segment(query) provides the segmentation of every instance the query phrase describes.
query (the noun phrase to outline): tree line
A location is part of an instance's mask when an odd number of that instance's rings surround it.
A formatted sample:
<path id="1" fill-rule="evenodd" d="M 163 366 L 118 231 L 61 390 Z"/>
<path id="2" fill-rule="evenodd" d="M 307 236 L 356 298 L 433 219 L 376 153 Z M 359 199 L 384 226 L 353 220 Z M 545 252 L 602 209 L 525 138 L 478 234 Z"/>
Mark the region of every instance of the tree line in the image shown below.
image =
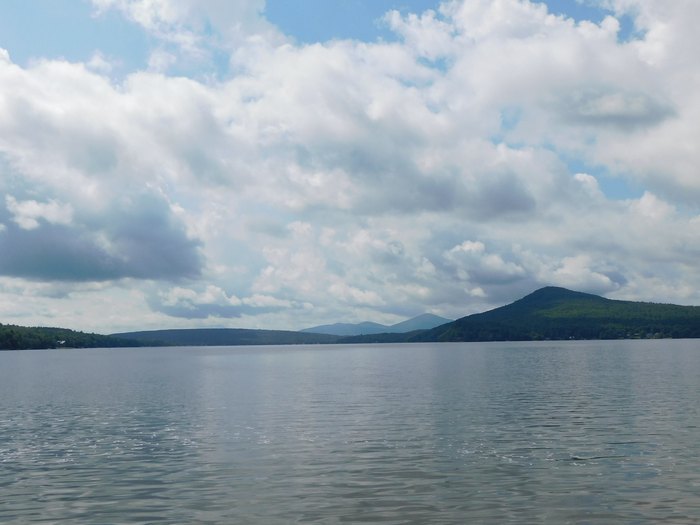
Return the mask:
<path id="1" fill-rule="evenodd" d="M 87 333 L 60 328 L 40 327 L 28 327 L 0 324 L 0 350 L 47 349 L 66 348 L 126 347 L 139 346 L 137 342 L 91 333 Z"/>

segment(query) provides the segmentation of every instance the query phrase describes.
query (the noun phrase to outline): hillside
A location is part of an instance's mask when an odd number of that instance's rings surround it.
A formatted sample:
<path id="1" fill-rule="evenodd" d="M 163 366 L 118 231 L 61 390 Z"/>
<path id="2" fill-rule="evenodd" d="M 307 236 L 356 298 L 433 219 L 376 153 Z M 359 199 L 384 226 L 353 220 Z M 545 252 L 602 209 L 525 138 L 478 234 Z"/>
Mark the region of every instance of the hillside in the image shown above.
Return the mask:
<path id="1" fill-rule="evenodd" d="M 390 333 L 405 333 L 420 330 L 431 329 L 451 322 L 454 320 L 445 318 L 432 314 L 426 313 L 411 319 L 389 326 L 387 332 Z"/>
<path id="2" fill-rule="evenodd" d="M 566 339 L 613 339 L 663 337 L 682 338 L 700 338 L 700 307 L 613 300 L 598 296 L 555 287 L 546 287 L 508 305 L 489 311 L 464 317 L 446 325 L 412 335 L 408 340 L 415 341 L 468 341 Z"/>
<path id="3" fill-rule="evenodd" d="M 224 346 L 247 345 L 278 345 L 301 344 L 328 344 L 337 342 L 338 337 L 330 335 L 273 330 L 233 329 L 218 328 L 216 329 L 178 329 L 132 332 L 112 334 L 113 337 L 123 338 L 138 341 L 145 345 L 194 346 Z"/>
<path id="4" fill-rule="evenodd" d="M 349 336 L 371 334 L 377 334 L 386 332 L 389 327 L 382 324 L 371 322 L 363 322 L 361 323 L 337 323 L 312 327 L 300 330 L 303 333 L 308 333 L 332 335 L 339 336 Z"/>
<path id="5" fill-rule="evenodd" d="M 0 325 L 0 350 L 46 349 L 57 348 L 98 348 L 128 347 L 141 346 L 137 341 L 123 339 L 90 333 L 86 333 L 62 328 L 40 327 L 27 327 L 12 325 Z"/>
<path id="6" fill-rule="evenodd" d="M 433 314 L 426 313 L 392 325 L 387 325 L 371 322 L 364 322 L 355 324 L 349 323 L 338 323 L 327 325 L 323 325 L 304 329 L 300 332 L 309 333 L 313 333 L 328 334 L 340 336 L 349 336 L 370 335 L 388 333 L 405 333 L 418 330 L 430 329 L 453 321 Z"/>

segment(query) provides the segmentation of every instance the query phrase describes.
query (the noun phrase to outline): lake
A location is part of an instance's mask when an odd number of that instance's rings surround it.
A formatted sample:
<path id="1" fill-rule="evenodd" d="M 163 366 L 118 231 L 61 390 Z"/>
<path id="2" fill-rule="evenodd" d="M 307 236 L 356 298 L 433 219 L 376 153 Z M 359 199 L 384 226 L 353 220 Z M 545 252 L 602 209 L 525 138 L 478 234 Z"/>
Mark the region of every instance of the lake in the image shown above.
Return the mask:
<path id="1" fill-rule="evenodd" d="M 0 522 L 7 523 L 329 523 L 459 524 L 464 523 L 700 523 L 700 340 L 637 341 L 195 348 L 155 348 L 0 352 Z"/>

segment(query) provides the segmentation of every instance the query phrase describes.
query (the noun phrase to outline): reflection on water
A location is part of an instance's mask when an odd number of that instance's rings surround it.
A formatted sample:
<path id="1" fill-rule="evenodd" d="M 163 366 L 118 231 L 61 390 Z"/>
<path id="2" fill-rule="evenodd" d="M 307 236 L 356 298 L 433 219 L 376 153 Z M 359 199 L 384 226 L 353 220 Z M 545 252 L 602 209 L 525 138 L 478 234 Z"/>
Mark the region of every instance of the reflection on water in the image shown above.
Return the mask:
<path id="1" fill-rule="evenodd" d="M 700 515 L 700 341 L 626 341 L 616 342 L 517 343 L 323 347 L 137 349 L 0 352 L 0 522 L 145 523 L 467 523 L 657 523 L 695 523 Z"/>

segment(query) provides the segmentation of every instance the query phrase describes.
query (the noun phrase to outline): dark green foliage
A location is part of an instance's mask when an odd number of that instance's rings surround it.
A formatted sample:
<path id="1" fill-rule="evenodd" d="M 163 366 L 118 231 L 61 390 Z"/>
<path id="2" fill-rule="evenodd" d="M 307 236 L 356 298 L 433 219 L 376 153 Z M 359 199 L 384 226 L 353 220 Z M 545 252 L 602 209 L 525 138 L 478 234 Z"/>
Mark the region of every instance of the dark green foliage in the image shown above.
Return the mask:
<path id="1" fill-rule="evenodd" d="M 140 346 L 139 342 L 101 335 L 81 332 L 59 328 L 35 327 L 26 327 L 0 324 L 0 350 L 41 349 L 64 348 L 128 347 L 133 346 Z"/>
<path id="2" fill-rule="evenodd" d="M 331 335 L 288 331 L 243 329 L 220 329 L 181 329 L 148 331 L 113 334 L 114 337 L 125 338 L 138 341 L 145 345 L 196 346 L 223 346 L 246 345 L 273 345 L 335 343 L 339 337 Z"/>
<path id="3" fill-rule="evenodd" d="M 437 328 L 419 333 L 411 340 L 418 341 L 462 341 L 600 339 L 647 338 L 700 338 L 700 307 L 611 300 L 597 296 L 554 287 L 548 287 L 539 290 L 509 305 L 483 313 L 469 316 Z"/>

